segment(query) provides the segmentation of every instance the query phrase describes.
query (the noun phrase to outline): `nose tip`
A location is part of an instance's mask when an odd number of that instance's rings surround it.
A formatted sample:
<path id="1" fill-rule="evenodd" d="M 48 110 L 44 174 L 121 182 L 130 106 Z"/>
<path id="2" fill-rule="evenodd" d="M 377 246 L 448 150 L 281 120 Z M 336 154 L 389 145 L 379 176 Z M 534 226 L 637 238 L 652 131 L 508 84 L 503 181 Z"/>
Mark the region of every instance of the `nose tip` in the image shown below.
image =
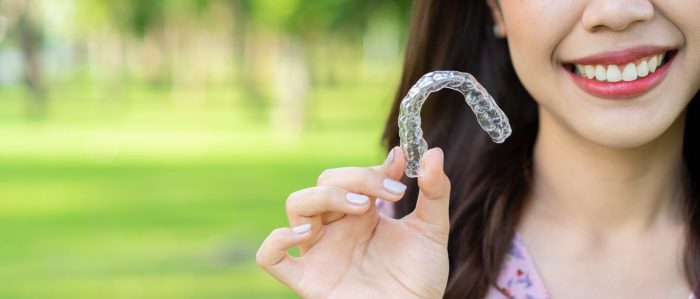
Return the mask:
<path id="1" fill-rule="evenodd" d="M 590 1 L 586 7 L 582 17 L 582 23 L 586 30 L 593 32 L 602 30 L 621 31 L 625 30 L 631 25 L 635 23 L 649 21 L 654 17 L 655 11 L 654 5 L 649 0 L 637 0 L 617 1 L 599 0 L 597 1 Z"/>

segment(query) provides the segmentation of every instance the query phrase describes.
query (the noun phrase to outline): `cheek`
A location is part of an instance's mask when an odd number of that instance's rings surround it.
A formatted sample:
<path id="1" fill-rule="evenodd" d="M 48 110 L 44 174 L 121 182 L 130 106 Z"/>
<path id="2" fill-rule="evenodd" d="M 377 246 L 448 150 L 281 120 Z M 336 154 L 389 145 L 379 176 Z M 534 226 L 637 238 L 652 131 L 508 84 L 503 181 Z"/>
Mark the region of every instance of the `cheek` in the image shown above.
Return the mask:
<path id="1" fill-rule="evenodd" d="M 555 50 L 559 44 L 573 29 L 576 25 L 580 14 L 580 1 L 547 1 L 543 0 L 525 1 L 506 0 L 501 3 L 507 31 L 507 35 L 511 58 L 516 72 L 523 85 L 539 104 L 557 96 L 552 94 L 556 90 L 551 87 L 556 81 L 560 65 L 554 58 Z"/>
<path id="2" fill-rule="evenodd" d="M 687 78 L 690 83 L 690 93 L 694 95 L 700 88 L 700 16 L 700 0 L 693 0 L 680 3 L 675 3 L 663 2 L 657 6 L 657 10 L 672 22 L 675 27 L 681 32 L 685 45 L 683 77 Z"/>

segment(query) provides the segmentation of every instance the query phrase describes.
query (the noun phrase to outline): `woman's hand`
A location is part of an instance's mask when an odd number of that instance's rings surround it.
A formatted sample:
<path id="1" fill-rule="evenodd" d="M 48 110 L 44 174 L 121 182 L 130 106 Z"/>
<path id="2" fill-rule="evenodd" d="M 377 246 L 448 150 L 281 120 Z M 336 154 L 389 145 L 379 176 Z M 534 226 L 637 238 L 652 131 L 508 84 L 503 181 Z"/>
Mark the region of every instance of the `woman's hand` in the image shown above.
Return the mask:
<path id="1" fill-rule="evenodd" d="M 426 174 L 418 179 L 419 193 L 416 209 L 402 219 L 392 219 L 377 213 L 374 199 L 379 198 L 393 202 L 400 200 L 406 188 L 396 180 L 401 178 L 405 163 L 402 151 L 395 147 L 383 165 L 366 168 L 360 167 L 335 168 L 324 171 L 318 179 L 317 186 L 292 193 L 287 200 L 286 209 L 291 228 L 280 228 L 273 230 L 263 243 L 257 253 L 257 263 L 270 274 L 304 298 L 442 298 L 448 279 L 448 260 L 447 245 L 449 230 L 449 205 L 450 183 L 443 171 L 444 152 L 437 148 L 429 150 L 424 157 Z M 287 250 L 296 246 L 300 248 L 301 257 L 288 256 Z"/>

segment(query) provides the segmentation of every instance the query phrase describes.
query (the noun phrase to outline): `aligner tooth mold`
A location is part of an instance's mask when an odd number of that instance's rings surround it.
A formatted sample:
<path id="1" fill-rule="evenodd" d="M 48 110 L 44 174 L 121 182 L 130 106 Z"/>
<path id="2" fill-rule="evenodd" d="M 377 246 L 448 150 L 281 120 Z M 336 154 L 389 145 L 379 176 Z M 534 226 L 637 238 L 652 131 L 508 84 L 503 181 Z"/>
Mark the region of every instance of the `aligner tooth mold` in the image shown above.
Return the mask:
<path id="1" fill-rule="evenodd" d="M 469 73 L 454 71 L 435 71 L 423 75 L 413 86 L 401 102 L 398 122 L 399 128 L 400 144 L 406 160 L 405 174 L 409 177 L 414 178 L 422 176 L 424 171 L 423 156 L 428 148 L 421 129 L 421 123 L 420 112 L 423 104 L 430 93 L 446 88 L 456 90 L 464 96 L 466 102 L 476 116 L 477 121 L 480 126 L 490 137 L 496 143 L 503 143 L 511 134 L 512 130 L 507 117 L 484 87 Z"/>

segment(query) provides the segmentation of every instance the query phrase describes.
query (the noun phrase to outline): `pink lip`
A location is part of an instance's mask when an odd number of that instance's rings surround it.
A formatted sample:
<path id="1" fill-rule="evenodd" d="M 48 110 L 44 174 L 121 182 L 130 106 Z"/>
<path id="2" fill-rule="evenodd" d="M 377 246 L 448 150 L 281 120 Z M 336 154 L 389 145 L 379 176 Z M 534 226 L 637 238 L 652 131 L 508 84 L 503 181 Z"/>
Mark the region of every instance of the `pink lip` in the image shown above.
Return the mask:
<path id="1" fill-rule="evenodd" d="M 669 57 L 669 61 L 656 70 L 655 73 L 651 73 L 645 77 L 633 81 L 607 82 L 603 82 L 579 76 L 573 73 L 564 67 L 565 71 L 569 74 L 576 84 L 585 91 L 595 96 L 612 99 L 623 99 L 636 97 L 649 91 L 661 82 L 666 76 L 675 57 L 675 55 Z"/>
<path id="2" fill-rule="evenodd" d="M 606 65 L 613 65 L 611 64 L 622 65 L 643 58 L 663 53 L 672 49 L 671 48 L 654 46 L 640 46 L 617 51 L 605 52 L 574 60 L 565 62 L 565 64 L 572 64 L 593 65 L 597 64 Z"/>

